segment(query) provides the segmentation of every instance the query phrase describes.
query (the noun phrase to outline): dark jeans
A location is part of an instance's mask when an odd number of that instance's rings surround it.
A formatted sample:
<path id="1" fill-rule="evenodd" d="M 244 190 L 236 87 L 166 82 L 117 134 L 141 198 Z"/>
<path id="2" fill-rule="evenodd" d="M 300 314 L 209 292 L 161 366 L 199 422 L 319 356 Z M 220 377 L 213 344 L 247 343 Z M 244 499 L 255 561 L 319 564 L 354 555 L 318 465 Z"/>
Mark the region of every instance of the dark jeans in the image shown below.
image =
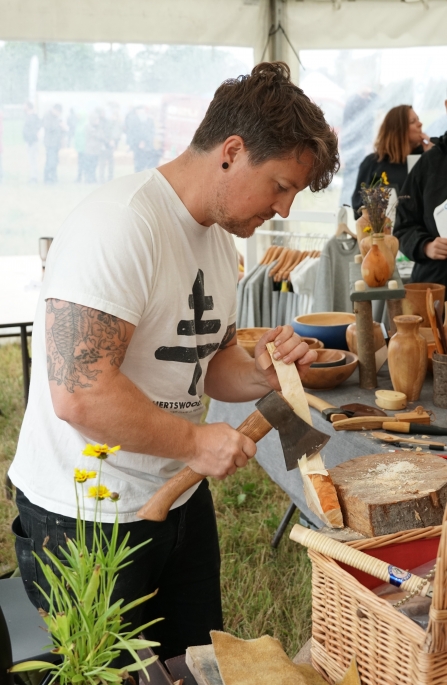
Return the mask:
<path id="1" fill-rule="evenodd" d="M 136 552 L 130 565 L 120 572 L 112 600 L 123 598 L 125 604 L 159 588 L 157 596 L 125 615 L 125 620 L 131 622 L 132 629 L 160 616 L 166 619 L 145 630 L 146 639 L 161 642 L 161 647 L 155 649 L 163 660 L 185 653 L 186 647 L 210 643 L 209 630 L 221 630 L 223 626 L 220 593 L 220 557 L 215 516 L 211 494 L 206 479 L 186 504 L 171 511 L 164 522 L 140 521 L 119 525 L 119 542 L 130 531 L 129 545 L 133 547 L 144 540 L 153 539 L 150 543 Z M 42 542 L 48 536 L 48 548 L 64 560 L 59 548 L 65 546 L 65 535 L 75 537 L 75 519 L 52 513 L 32 504 L 21 491 L 17 491 L 18 516 L 13 523 L 13 531 L 16 537 L 16 552 L 23 581 L 30 600 L 37 607 L 45 608 L 42 596 L 33 583 L 37 582 L 44 588 L 48 587 L 39 565 L 32 554 L 34 550 L 46 563 L 49 559 L 42 550 Z M 103 524 L 103 531 L 110 536 L 113 524 Z M 92 525 L 87 524 L 87 530 L 91 536 Z"/>

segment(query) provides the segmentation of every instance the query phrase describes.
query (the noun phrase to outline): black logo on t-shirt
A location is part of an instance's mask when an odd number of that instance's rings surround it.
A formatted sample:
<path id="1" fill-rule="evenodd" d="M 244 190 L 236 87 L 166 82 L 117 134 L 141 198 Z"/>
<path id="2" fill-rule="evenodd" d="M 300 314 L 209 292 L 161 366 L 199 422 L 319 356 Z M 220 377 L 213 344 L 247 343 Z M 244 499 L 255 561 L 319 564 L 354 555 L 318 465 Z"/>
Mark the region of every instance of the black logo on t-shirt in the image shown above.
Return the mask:
<path id="1" fill-rule="evenodd" d="M 221 329 L 221 321 L 217 319 L 203 321 L 202 318 L 205 311 L 212 311 L 214 307 L 213 296 L 205 296 L 204 277 L 203 271 L 199 269 L 188 300 L 190 309 L 194 311 L 194 320 L 180 320 L 177 327 L 177 334 L 189 336 L 198 335 L 215 334 Z M 196 395 L 196 385 L 202 374 L 200 360 L 208 356 L 218 349 L 219 342 L 193 347 L 159 347 L 155 353 L 155 358 L 159 360 L 195 364 L 192 381 L 188 391 L 189 395 Z"/>

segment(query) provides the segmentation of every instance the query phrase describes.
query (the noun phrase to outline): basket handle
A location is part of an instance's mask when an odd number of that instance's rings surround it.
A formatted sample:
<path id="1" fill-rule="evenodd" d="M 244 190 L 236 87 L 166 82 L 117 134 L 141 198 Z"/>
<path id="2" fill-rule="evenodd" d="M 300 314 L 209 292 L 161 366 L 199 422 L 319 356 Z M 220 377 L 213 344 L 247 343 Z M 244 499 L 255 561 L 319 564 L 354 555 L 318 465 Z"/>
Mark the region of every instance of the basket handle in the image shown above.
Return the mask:
<path id="1" fill-rule="evenodd" d="M 378 578 L 387 583 L 400 587 L 403 591 L 414 592 L 422 596 L 433 597 L 433 587 L 427 580 L 391 565 L 386 562 L 376 559 L 354 548 L 348 546 L 323 534 L 308 529 L 296 524 L 290 534 L 290 539 L 309 548 Z"/>

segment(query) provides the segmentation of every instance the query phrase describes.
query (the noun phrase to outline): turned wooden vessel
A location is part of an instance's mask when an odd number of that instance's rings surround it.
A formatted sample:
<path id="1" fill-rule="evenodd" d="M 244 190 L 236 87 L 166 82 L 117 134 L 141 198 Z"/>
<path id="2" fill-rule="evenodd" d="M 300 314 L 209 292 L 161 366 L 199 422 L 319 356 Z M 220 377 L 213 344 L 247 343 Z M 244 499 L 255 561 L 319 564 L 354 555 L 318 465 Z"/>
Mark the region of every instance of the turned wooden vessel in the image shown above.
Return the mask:
<path id="1" fill-rule="evenodd" d="M 355 354 L 358 354 L 357 333 L 357 327 L 356 322 L 348 326 L 346 333 L 346 338 L 349 350 Z M 374 342 L 374 351 L 381 349 L 385 344 L 385 340 L 383 334 L 381 326 L 378 322 L 373 322 Z"/>
<path id="2" fill-rule="evenodd" d="M 376 244 L 385 257 L 388 263 L 392 277 L 395 267 L 395 261 L 399 247 L 399 241 L 395 236 L 382 233 L 376 233 L 363 238 L 360 244 L 360 250 L 364 259 L 373 244 Z"/>
<path id="3" fill-rule="evenodd" d="M 388 365 L 394 390 L 405 393 L 409 402 L 418 400 L 427 369 L 427 341 L 420 333 L 419 328 L 422 322 L 422 317 L 413 315 L 401 315 L 393 318 L 397 328 L 396 334 L 391 338 L 388 348 Z"/>
<path id="4" fill-rule="evenodd" d="M 376 244 L 373 244 L 364 259 L 361 265 L 361 269 L 362 277 L 369 287 L 379 287 L 384 286 L 391 276 L 392 274 L 389 263 L 386 257 Z"/>

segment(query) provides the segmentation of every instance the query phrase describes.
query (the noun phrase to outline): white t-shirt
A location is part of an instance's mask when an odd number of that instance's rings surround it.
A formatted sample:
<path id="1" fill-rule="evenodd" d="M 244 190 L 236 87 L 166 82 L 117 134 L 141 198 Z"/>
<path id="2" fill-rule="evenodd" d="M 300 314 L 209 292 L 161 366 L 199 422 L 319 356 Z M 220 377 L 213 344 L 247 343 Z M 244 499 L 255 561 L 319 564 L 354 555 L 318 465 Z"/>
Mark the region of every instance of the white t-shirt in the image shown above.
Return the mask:
<path id="1" fill-rule="evenodd" d="M 54 298 L 90 307 L 120 318 L 136 326 L 120 370 L 163 410 L 197 423 L 203 411 L 201 400 L 208 364 L 217 351 L 229 325 L 234 324 L 236 315 L 237 256 L 232 236 L 216 224 L 207 228 L 196 222 L 167 181 L 156 169 L 118 179 L 99 188 L 77 207 L 61 227 L 50 249 L 33 331 L 32 354 L 32 374 L 29 401 L 21 431 L 16 455 L 9 471 L 12 482 L 35 504 L 55 513 L 76 518 L 74 468 L 97 469 L 99 461 L 80 455 L 87 441 L 96 443 L 56 417 L 52 404 L 48 381 L 45 341 L 45 299 Z M 102 462 L 102 483 L 120 494 L 119 518 L 122 522 L 139 520 L 135 513 L 164 482 L 185 467 L 180 461 L 121 451 Z M 102 520 L 112 522 L 115 517 L 115 504 L 105 499 L 102 503 Z M 94 500 L 85 499 L 86 519 L 93 519 Z M 195 490 L 197 485 L 177 500 L 174 506 L 182 505 Z M 95 484 L 90 479 L 83 487 Z"/>

